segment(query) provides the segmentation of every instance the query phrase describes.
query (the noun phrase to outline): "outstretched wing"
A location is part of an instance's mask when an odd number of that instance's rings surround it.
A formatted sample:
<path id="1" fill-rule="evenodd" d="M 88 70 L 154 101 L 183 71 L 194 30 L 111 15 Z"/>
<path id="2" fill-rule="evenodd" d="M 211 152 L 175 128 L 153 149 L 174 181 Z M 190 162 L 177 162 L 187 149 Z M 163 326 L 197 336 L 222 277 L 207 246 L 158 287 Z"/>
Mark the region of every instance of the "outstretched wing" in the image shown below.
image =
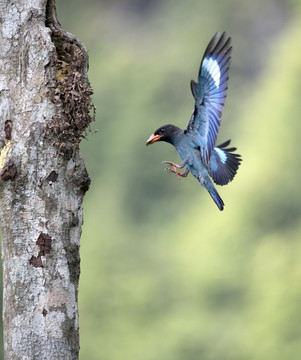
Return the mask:
<path id="1" fill-rule="evenodd" d="M 225 32 L 221 35 L 217 32 L 210 42 L 204 54 L 200 67 L 198 78 L 198 83 L 191 81 L 191 90 L 195 100 L 195 108 L 190 120 L 186 128 L 185 132 L 196 131 L 201 135 L 201 153 L 202 159 L 205 165 L 209 166 L 210 157 L 215 144 L 227 91 L 228 85 L 228 75 L 232 50 L 231 41 L 231 37 L 227 38 Z"/>

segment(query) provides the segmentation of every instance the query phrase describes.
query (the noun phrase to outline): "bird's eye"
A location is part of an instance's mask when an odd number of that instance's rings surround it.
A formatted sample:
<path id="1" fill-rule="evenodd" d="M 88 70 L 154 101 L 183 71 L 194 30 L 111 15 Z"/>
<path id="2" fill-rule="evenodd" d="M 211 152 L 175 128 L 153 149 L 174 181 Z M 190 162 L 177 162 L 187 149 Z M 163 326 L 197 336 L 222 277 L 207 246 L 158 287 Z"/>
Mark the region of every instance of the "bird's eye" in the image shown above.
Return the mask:
<path id="1" fill-rule="evenodd" d="M 162 127 L 160 130 L 160 133 L 164 133 L 165 131 L 164 127 L 163 129 Z"/>

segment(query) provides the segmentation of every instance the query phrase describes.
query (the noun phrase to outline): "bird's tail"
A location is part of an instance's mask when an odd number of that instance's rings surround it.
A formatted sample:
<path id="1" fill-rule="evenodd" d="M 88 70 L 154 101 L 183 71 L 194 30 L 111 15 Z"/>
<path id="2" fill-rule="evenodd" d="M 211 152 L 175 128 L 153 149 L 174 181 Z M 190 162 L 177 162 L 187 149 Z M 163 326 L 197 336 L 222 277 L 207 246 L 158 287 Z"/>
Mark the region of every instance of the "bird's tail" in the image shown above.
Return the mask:
<path id="1" fill-rule="evenodd" d="M 199 181 L 201 182 L 201 183 L 207 190 L 217 206 L 221 212 L 224 208 L 224 203 L 219 194 L 215 188 L 208 176 L 204 182 Z"/>

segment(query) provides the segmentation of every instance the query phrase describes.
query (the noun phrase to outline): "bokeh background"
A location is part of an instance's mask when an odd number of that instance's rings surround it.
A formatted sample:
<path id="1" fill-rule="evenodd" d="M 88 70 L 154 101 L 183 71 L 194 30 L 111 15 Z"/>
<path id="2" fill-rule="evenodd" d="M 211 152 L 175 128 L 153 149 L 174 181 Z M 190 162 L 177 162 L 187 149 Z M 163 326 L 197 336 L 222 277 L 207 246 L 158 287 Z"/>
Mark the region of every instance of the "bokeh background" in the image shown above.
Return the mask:
<path id="1" fill-rule="evenodd" d="M 84 203 L 84 224 L 81 242 L 80 316 L 81 360 L 284 360 L 296 360 L 301 358 L 301 166 L 300 136 L 301 78 L 301 2 L 297 0 L 184 0 L 72 0 L 57 0 L 58 16 L 63 27 L 74 34 L 85 44 L 90 56 L 89 77 L 94 90 L 94 101 L 97 107 L 97 119 L 87 140 L 83 141 L 81 147 L 92 182 Z M 243 163 L 232 184 L 217 188 L 226 205 L 221 214 L 208 194 L 192 176 L 179 181 L 176 176 L 165 172 L 161 160 L 179 161 L 171 145 L 161 143 L 145 148 L 145 140 L 161 124 L 172 123 L 184 128 L 194 107 L 188 81 L 196 78 L 200 61 L 208 42 L 216 31 L 225 31 L 232 37 L 233 51 L 228 95 L 218 139 L 220 143 L 230 138 L 243 157 Z"/>

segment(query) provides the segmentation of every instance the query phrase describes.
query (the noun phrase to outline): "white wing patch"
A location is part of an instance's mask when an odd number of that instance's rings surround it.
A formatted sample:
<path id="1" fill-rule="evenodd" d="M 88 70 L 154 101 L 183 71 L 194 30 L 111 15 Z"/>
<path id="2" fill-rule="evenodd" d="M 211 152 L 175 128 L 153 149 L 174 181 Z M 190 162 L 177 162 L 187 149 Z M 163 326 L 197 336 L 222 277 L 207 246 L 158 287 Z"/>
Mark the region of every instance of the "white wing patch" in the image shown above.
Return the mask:
<path id="1" fill-rule="evenodd" d="M 220 84 L 220 77 L 221 75 L 219 66 L 217 61 L 212 59 L 213 58 L 205 58 L 203 61 L 203 66 L 209 73 L 213 79 L 216 86 L 218 88 Z"/>
<path id="2" fill-rule="evenodd" d="M 222 163 L 225 164 L 227 159 L 227 156 L 225 152 L 217 147 L 216 146 L 214 150 L 217 152 L 217 153 Z"/>

